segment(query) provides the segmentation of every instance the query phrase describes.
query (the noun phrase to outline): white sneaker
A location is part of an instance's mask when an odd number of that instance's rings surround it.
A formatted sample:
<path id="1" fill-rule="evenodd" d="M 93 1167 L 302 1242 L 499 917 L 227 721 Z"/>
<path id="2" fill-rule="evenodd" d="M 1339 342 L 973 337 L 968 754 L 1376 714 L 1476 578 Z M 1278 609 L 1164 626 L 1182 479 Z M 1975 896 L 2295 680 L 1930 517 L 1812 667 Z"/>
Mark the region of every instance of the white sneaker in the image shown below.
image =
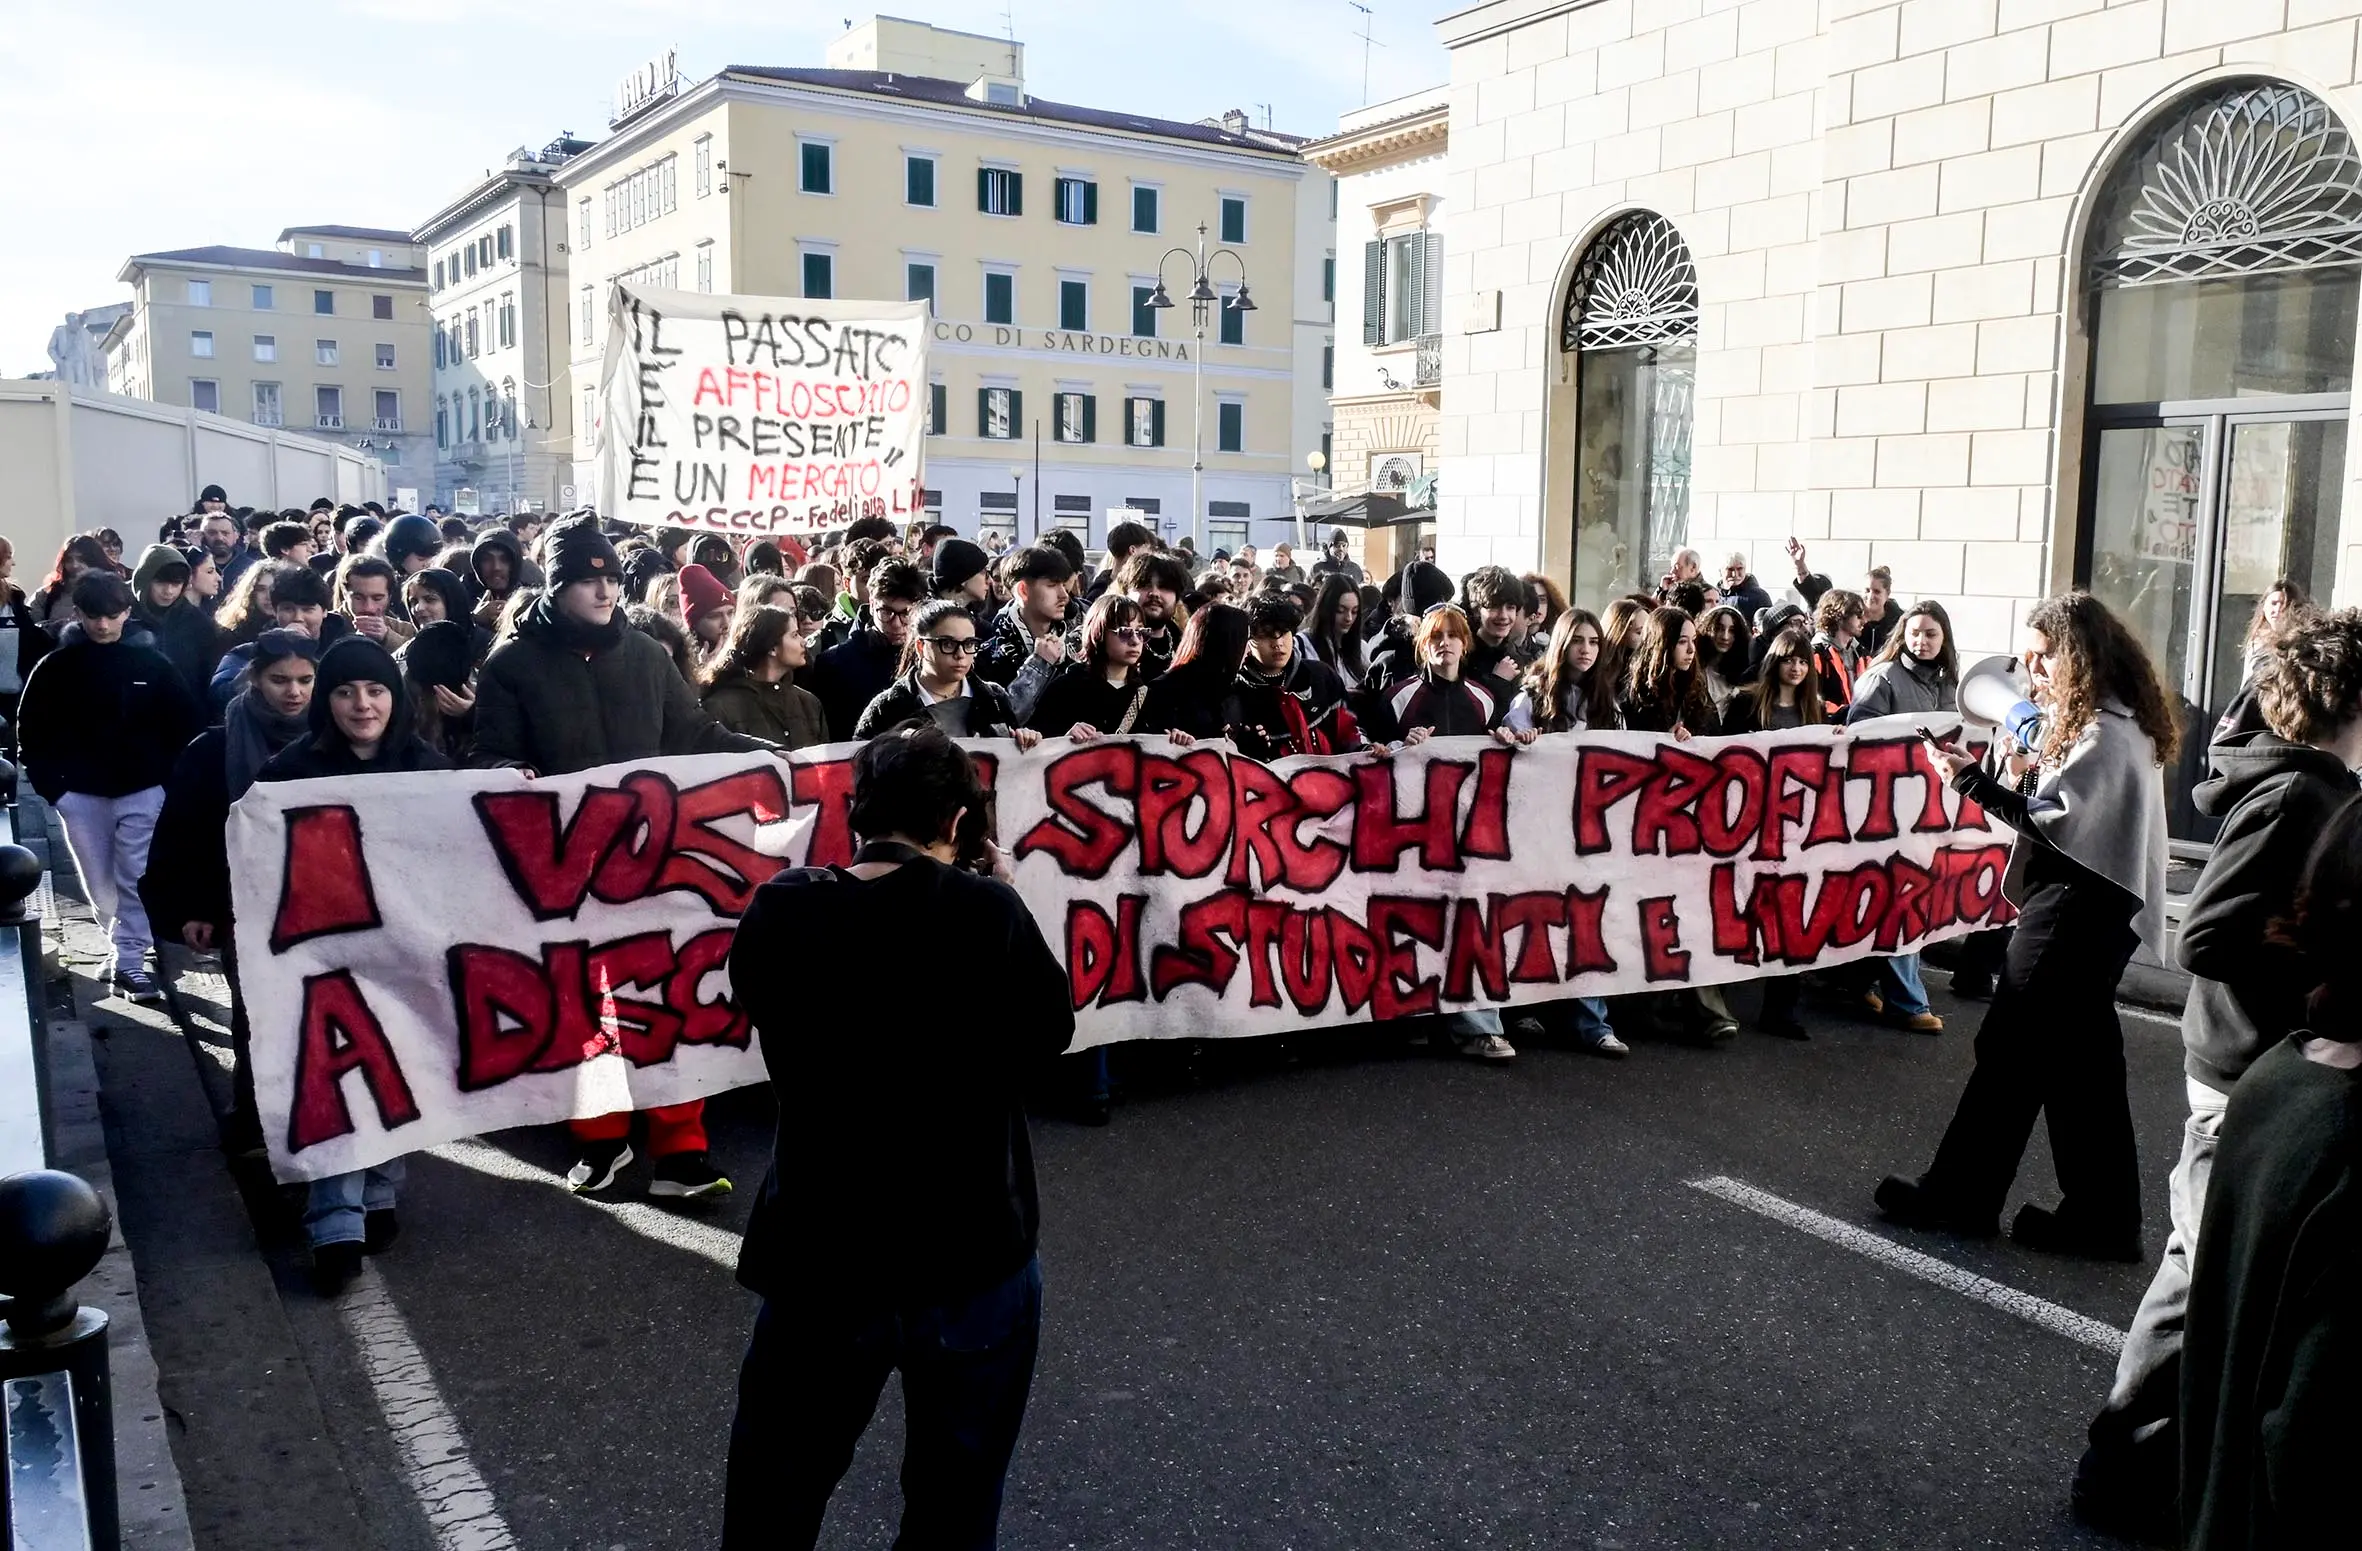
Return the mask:
<path id="1" fill-rule="evenodd" d="M 1593 1053 L 1610 1058 L 1621 1058 L 1629 1054 L 1630 1047 L 1610 1031 L 1601 1035 L 1586 1047 Z"/>
<path id="2" fill-rule="evenodd" d="M 1476 1037 L 1462 1045 L 1462 1052 L 1474 1058 L 1486 1060 L 1503 1060 L 1515 1058 L 1515 1048 L 1503 1037 L 1497 1034 L 1487 1034 Z"/>
<path id="3" fill-rule="evenodd" d="M 596 1193 L 611 1186 L 621 1171 L 633 1161 L 634 1153 L 627 1141 L 584 1142 L 582 1154 L 569 1170 L 564 1180 L 566 1188 L 575 1193 Z"/>

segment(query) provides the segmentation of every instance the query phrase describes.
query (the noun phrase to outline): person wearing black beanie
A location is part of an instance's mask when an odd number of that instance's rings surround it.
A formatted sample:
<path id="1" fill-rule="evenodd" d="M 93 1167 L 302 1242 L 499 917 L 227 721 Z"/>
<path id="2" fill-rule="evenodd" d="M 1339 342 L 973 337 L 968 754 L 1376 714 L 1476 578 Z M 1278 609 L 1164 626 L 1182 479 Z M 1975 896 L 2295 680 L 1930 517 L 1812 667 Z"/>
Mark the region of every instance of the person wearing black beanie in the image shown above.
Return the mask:
<path id="1" fill-rule="evenodd" d="M 445 619 L 424 626 L 396 652 L 413 708 L 413 728 L 425 742 L 456 762 L 463 758 L 472 737 L 475 700 L 469 685 L 477 659 L 476 638 L 481 629 L 468 621 Z"/>
<path id="2" fill-rule="evenodd" d="M 977 620 L 980 634 L 990 619 L 990 559 L 979 545 L 965 539 L 949 538 L 938 542 L 933 556 L 931 581 L 933 597 L 961 602 Z"/>
<path id="3" fill-rule="evenodd" d="M 477 680 L 473 764 L 553 775 L 667 755 L 776 749 L 769 741 L 730 731 L 706 712 L 662 645 L 628 626 L 621 604 L 623 568 L 616 551 L 591 517 L 575 517 L 555 523 L 543 536 L 548 586 L 525 612 L 514 636 L 495 647 Z M 654 1166 L 651 1196 L 682 1198 L 727 1193 L 732 1183 L 709 1163 L 700 1099 L 651 1109 L 647 1133 Z M 580 1154 L 565 1183 L 578 1192 L 604 1191 L 632 1160 L 630 1113 L 617 1113 L 572 1123 Z"/>
<path id="4" fill-rule="evenodd" d="M 261 782 L 334 777 L 348 778 L 451 769 L 451 762 L 412 732 L 401 671 L 392 655 L 373 639 L 348 635 L 322 654 L 308 716 L 310 733 L 270 759 L 257 778 Z M 334 1296 L 358 1274 L 364 1254 L 388 1249 L 397 1233 L 396 1194 L 404 1175 L 403 1160 L 398 1158 L 367 1168 L 309 1182 L 303 1222 L 311 1249 L 313 1285 L 324 1295 Z"/>

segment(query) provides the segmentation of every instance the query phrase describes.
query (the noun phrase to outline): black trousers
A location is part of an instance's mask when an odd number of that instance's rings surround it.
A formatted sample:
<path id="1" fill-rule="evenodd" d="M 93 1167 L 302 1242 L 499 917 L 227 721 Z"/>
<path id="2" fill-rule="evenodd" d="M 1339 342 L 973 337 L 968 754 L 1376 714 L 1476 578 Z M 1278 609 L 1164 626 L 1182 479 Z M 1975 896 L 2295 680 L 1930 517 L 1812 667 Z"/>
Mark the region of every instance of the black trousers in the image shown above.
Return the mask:
<path id="1" fill-rule="evenodd" d="M 816 1544 L 829 1498 L 849 1465 L 891 1372 L 901 1371 L 907 1432 L 900 1479 L 904 1506 L 894 1551 L 990 1551 L 996 1544 L 1004 1480 L 1023 1418 L 1038 1349 L 1042 1281 L 1035 1260 L 1009 1279 L 965 1301 L 942 1306 L 815 1313 L 765 1300 L 745 1356 L 728 1452 L 722 1545 L 725 1551 L 801 1551 Z"/>
<path id="2" fill-rule="evenodd" d="M 2138 1234 L 2141 1184 L 2129 1106 L 2122 1029 L 2113 1003 L 2118 982 L 2137 944 L 2128 897 L 2097 881 L 2039 887 L 2027 899 L 2008 945 L 1999 984 L 1975 1041 L 1976 1065 L 1922 1186 L 1962 1216 L 1996 1219 L 2017 1173 L 2037 1115 L 2046 1118 L 2062 1200 L 2057 1211 L 2078 1226 L 2105 1235 Z"/>

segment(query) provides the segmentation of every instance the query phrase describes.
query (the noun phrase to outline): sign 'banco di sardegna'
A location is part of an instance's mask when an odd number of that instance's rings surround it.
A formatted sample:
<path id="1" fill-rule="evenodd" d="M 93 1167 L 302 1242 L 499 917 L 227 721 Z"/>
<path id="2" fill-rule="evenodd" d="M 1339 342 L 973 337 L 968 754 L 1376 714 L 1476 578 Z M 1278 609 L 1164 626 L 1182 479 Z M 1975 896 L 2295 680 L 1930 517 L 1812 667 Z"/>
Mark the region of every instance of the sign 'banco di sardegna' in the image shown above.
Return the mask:
<path id="1" fill-rule="evenodd" d="M 1250 1036 L 1369 1019 L 1701 985 L 1900 952 L 2010 918 L 2001 891 L 2011 837 L 1937 778 L 1915 733 L 1923 717 L 1677 743 L 1631 733 L 1563 734 L 1514 750 L 1476 739 L 1438 739 L 1395 754 L 1255 762 L 1214 743 L 1181 749 L 1160 738 L 970 746 L 987 774 L 1018 889 L 1067 969 L 1082 1047 L 1140 1038 Z M 264 1129 L 281 1178 L 317 1178 L 485 1130 L 669 1103 L 764 1079 L 764 1065 L 725 972 L 736 917 L 779 867 L 850 861 L 851 744 L 792 754 L 678 757 L 530 781 L 508 770 L 255 785 L 230 819 L 238 945 Z M 834 966 L 785 963 L 781 976 L 835 973 Z"/>
<path id="2" fill-rule="evenodd" d="M 599 511 L 639 524 L 752 535 L 826 533 L 871 515 L 906 523 L 922 510 L 922 460 L 928 408 L 926 304 L 760 298 L 645 289 L 619 282 L 613 285 L 596 436 Z"/>

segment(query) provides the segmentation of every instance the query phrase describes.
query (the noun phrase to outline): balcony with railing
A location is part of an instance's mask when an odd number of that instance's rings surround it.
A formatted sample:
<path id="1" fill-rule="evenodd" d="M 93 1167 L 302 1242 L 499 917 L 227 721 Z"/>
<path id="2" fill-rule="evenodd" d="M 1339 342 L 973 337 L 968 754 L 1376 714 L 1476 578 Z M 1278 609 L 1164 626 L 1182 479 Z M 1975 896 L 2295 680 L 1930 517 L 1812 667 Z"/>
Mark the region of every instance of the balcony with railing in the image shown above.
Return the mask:
<path id="1" fill-rule="evenodd" d="M 404 429 L 400 417 L 377 417 L 372 420 L 371 429 L 379 433 L 401 434 Z"/>
<path id="2" fill-rule="evenodd" d="M 257 410 L 252 416 L 252 423 L 261 428 L 281 428 L 284 423 L 282 414 L 276 410 Z"/>
<path id="3" fill-rule="evenodd" d="M 320 413 L 315 416 L 315 430 L 342 430 L 344 426 L 344 417 L 340 414 Z"/>

